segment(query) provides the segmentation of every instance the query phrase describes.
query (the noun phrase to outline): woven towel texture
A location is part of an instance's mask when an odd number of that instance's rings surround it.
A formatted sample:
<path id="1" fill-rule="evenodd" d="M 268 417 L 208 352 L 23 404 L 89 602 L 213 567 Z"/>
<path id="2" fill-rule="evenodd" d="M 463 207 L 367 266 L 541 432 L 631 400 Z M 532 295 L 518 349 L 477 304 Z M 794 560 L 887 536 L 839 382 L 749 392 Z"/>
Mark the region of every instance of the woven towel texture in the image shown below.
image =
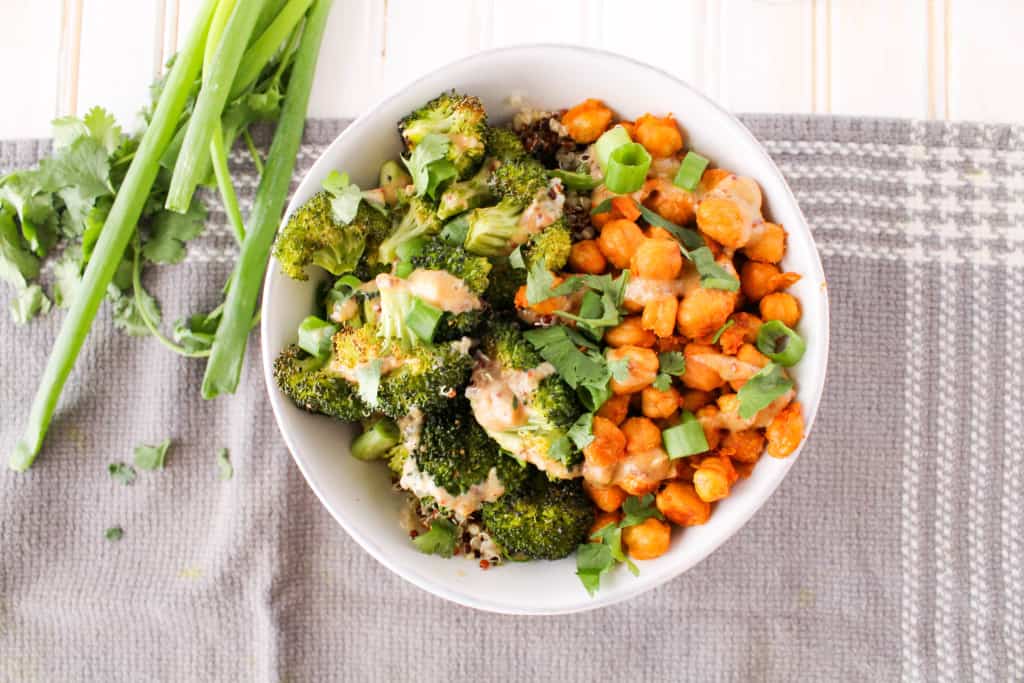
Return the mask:
<path id="1" fill-rule="evenodd" d="M 815 432 L 791 475 L 750 523 L 693 571 L 631 602 L 587 614 L 538 619 L 485 614 L 445 602 L 407 584 L 373 560 L 323 510 L 292 462 L 273 421 L 258 368 L 258 339 L 253 336 L 239 395 L 206 403 L 197 395 L 203 364 L 171 356 L 152 340 L 122 336 L 103 311 L 74 370 L 42 457 L 27 475 L 0 471 L 0 681 L 304 681 L 603 680 L 613 677 L 650 681 L 1024 680 L 1024 407 L 1024 355 L 1019 348 L 1024 310 L 1024 128 L 799 117 L 745 117 L 792 184 L 823 255 L 833 308 L 830 376 Z M 235 253 L 222 215 L 217 211 L 182 265 L 152 269 L 146 283 L 164 304 L 165 321 L 212 306 Z M 4 455 L 15 441 L 61 317 L 59 313 L 20 329 L 0 315 L 0 440 Z M 107 476 L 107 463 L 130 460 L 133 445 L 174 438 L 165 471 L 141 473 L 134 486 L 122 486 Z M 345 123 L 317 120 L 309 123 L 296 174 L 298 178 Z M 0 142 L 0 172 L 33 164 L 49 143 Z M 251 165 L 234 155 L 245 211 L 255 185 Z M 219 481 L 215 453 L 229 447 L 236 477 Z M 112 525 L 125 529 L 119 543 L 103 539 Z"/>

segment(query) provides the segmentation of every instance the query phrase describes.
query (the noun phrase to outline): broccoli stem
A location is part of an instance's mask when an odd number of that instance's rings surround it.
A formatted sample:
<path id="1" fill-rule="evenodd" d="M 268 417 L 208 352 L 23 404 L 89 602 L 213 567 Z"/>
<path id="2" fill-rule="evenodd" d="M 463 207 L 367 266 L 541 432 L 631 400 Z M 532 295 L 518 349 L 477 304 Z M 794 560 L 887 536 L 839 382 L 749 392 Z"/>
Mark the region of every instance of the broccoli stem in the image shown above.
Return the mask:
<path id="1" fill-rule="evenodd" d="M 245 235 L 244 221 L 242 217 L 236 193 L 231 178 L 227 154 L 224 143 L 223 131 L 219 121 L 217 121 L 211 139 L 210 154 L 213 168 L 226 213 L 239 245 L 243 243 Z"/>
<path id="2" fill-rule="evenodd" d="M 195 190 L 207 171 L 206 158 L 209 153 L 211 139 L 227 102 L 228 94 L 247 44 L 265 0 L 245 0 L 235 6 L 223 30 L 223 34 L 215 53 L 208 77 L 204 74 L 203 84 L 196 101 L 174 169 L 165 205 L 168 210 L 184 213 L 188 210 Z"/>
<path id="3" fill-rule="evenodd" d="M 305 15 L 314 0 L 289 0 L 266 29 L 251 45 L 245 52 L 233 83 L 229 100 L 240 96 L 244 90 L 256 80 L 266 64 L 271 60 Z"/>
<path id="4" fill-rule="evenodd" d="M 282 214 L 304 126 L 311 88 L 320 46 L 333 0 L 316 0 L 311 9 L 296 55 L 280 118 L 267 159 L 265 171 L 257 190 L 250 218 L 249 230 L 241 247 L 237 268 L 227 295 L 223 316 L 213 343 L 202 386 L 202 394 L 207 400 L 223 393 L 233 393 L 238 385 L 250 324 L 277 227 Z"/>
<path id="5" fill-rule="evenodd" d="M 378 459 L 384 456 L 389 450 L 400 442 L 401 436 L 398 426 L 392 419 L 382 418 L 376 422 L 368 429 L 354 439 L 351 448 L 351 455 L 356 458 L 365 461 Z"/>
<path id="6" fill-rule="evenodd" d="M 25 432 L 10 457 L 9 466 L 16 471 L 25 471 L 32 465 L 41 448 L 61 392 L 126 248 L 133 235 L 143 208 L 160 168 L 160 161 L 172 138 L 202 64 L 203 48 L 216 0 L 206 0 L 171 70 L 152 117 L 115 199 L 84 274 L 79 295 L 74 299 L 55 342 L 31 407 Z"/>

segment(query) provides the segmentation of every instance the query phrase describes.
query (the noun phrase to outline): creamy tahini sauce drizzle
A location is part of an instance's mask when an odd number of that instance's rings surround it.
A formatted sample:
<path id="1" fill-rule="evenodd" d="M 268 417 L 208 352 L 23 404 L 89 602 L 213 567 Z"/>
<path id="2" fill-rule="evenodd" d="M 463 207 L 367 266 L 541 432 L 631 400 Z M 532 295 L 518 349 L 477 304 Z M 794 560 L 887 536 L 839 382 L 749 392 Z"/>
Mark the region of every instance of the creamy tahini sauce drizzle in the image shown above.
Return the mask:
<path id="1" fill-rule="evenodd" d="M 585 461 L 582 472 L 585 480 L 593 485 L 605 487 L 629 481 L 631 487 L 653 486 L 674 474 L 674 466 L 667 453 L 661 447 L 646 451 L 629 454 L 617 462 L 606 466 L 595 466 L 591 461 Z"/>
<path id="2" fill-rule="evenodd" d="M 512 242 L 516 244 L 523 244 L 533 235 L 541 231 L 555 222 L 563 215 L 564 209 L 565 196 L 560 179 L 552 178 L 547 190 L 536 198 L 524 211 L 519 220 L 517 232 L 512 236 Z"/>
<path id="3" fill-rule="evenodd" d="M 330 370 L 334 373 L 342 377 L 351 383 L 358 384 L 359 379 L 358 374 L 361 370 L 367 368 L 371 365 L 372 361 L 361 363 L 351 367 L 332 361 L 330 365 Z M 381 366 L 380 375 L 385 375 L 398 367 L 402 364 L 400 360 L 392 356 L 382 356 L 378 359 L 381 361 Z"/>
<path id="4" fill-rule="evenodd" d="M 717 353 L 706 353 L 702 354 L 694 354 L 691 359 L 713 370 L 724 380 L 728 382 L 748 380 L 761 369 L 759 366 L 739 360 L 735 357 Z"/>
<path id="5" fill-rule="evenodd" d="M 400 487 L 411 492 L 419 498 L 432 497 L 440 506 L 452 510 L 460 521 L 481 507 L 484 502 L 492 502 L 502 495 L 506 489 L 497 474 L 496 468 L 491 468 L 486 479 L 471 486 L 462 494 L 454 495 L 435 483 L 430 475 L 419 469 L 414 457 L 408 457 L 405 462 L 399 483 Z"/>
<path id="6" fill-rule="evenodd" d="M 750 178 L 733 174 L 725 178 L 709 191 L 703 194 L 699 199 L 718 198 L 730 200 L 739 208 L 743 228 L 740 243 L 737 248 L 741 247 L 760 238 L 764 231 L 764 219 L 761 212 L 762 200 L 760 189 L 755 181 Z"/>
<path id="7" fill-rule="evenodd" d="M 792 400 L 795 395 L 795 391 L 791 389 L 749 419 L 744 419 L 738 414 L 738 401 L 736 404 L 737 410 L 721 411 L 714 415 L 708 415 L 697 417 L 703 428 L 722 429 L 732 432 L 742 431 L 753 428 L 766 428 L 778 413 L 782 411 Z"/>
<path id="8" fill-rule="evenodd" d="M 421 269 L 416 269 L 404 279 L 387 274 L 379 274 L 375 279 L 378 289 L 394 289 L 405 288 L 414 296 L 444 311 L 454 313 L 462 313 L 482 308 L 482 300 L 473 293 L 461 279 L 445 271 Z"/>

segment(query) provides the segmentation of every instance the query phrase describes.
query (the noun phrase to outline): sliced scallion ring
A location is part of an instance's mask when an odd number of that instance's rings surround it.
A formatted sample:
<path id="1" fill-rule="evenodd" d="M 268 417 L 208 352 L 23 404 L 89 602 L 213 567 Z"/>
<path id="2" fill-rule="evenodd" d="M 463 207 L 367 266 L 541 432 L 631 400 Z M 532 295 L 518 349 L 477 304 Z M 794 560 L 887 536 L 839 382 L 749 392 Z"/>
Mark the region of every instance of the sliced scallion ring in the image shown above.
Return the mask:
<path id="1" fill-rule="evenodd" d="M 605 185 L 611 191 L 618 194 L 625 194 L 637 191 L 643 186 L 652 160 L 651 156 L 643 146 L 637 143 L 628 143 L 617 148 L 610 155 L 605 177 Z"/>
<path id="2" fill-rule="evenodd" d="M 677 425 L 663 430 L 662 437 L 665 450 L 671 459 L 675 459 L 689 456 L 709 450 L 709 445 L 701 425 L 694 414 L 684 410 L 682 414 L 682 421 Z"/>
<path id="3" fill-rule="evenodd" d="M 794 331 L 782 322 L 777 320 L 773 320 L 763 323 L 759 330 L 756 343 L 759 351 L 779 365 L 786 367 L 791 367 L 800 361 L 806 350 L 806 345 L 803 339 Z"/>
<path id="4" fill-rule="evenodd" d="M 696 190 L 704 171 L 707 167 L 709 163 L 708 159 L 692 151 L 686 154 L 674 179 L 674 185 L 692 192 Z"/>
<path id="5" fill-rule="evenodd" d="M 416 296 L 413 300 L 413 305 L 406 317 L 405 321 L 409 328 L 422 340 L 428 343 L 432 342 L 438 323 L 445 312 L 425 302 Z"/>
<path id="6" fill-rule="evenodd" d="M 595 154 L 599 165 L 603 172 L 607 170 L 609 158 L 616 149 L 632 142 L 629 134 L 624 127 L 620 125 L 616 125 L 601 135 L 595 143 Z"/>

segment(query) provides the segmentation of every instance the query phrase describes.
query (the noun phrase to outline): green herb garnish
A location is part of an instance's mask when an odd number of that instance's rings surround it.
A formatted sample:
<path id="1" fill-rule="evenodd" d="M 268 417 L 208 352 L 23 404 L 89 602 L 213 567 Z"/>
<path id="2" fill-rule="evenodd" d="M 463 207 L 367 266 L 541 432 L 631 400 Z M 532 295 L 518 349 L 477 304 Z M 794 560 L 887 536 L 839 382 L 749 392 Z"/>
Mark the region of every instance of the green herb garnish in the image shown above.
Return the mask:
<path id="1" fill-rule="evenodd" d="M 136 480 L 136 472 L 132 467 L 122 462 L 112 463 L 108 465 L 108 472 L 112 479 L 123 485 L 130 485 Z"/>
<path id="2" fill-rule="evenodd" d="M 454 553 L 456 542 L 457 528 L 455 524 L 444 518 L 439 517 L 431 522 L 430 530 L 415 537 L 412 542 L 420 552 L 427 554 L 435 554 L 449 559 Z"/>
<path id="3" fill-rule="evenodd" d="M 744 419 L 751 419 L 760 411 L 792 389 L 794 385 L 793 381 L 786 376 L 782 366 L 770 362 L 746 382 L 737 393 L 739 402 L 739 416 Z"/>
<path id="4" fill-rule="evenodd" d="M 229 450 L 226 448 L 221 448 L 216 455 L 216 460 L 218 472 L 218 479 L 225 481 L 233 479 L 234 469 L 229 457 Z"/>
<path id="5" fill-rule="evenodd" d="M 167 451 L 171 444 L 171 439 L 167 439 L 162 442 L 154 446 L 146 445 L 140 445 L 135 447 L 134 452 L 134 463 L 137 468 L 144 470 L 148 470 L 163 469 Z"/>

